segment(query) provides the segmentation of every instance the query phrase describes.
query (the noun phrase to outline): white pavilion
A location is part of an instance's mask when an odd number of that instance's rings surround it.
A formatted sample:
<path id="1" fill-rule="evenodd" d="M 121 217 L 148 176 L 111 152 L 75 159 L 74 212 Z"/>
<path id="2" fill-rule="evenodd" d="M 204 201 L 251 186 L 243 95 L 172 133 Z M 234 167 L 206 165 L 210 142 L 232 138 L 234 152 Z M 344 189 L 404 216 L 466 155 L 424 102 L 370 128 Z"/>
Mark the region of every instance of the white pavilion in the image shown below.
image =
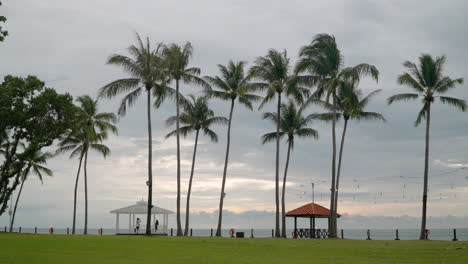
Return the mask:
<path id="1" fill-rule="evenodd" d="M 116 214 L 116 232 L 120 233 L 119 219 L 120 215 L 128 215 L 128 232 L 133 234 L 136 224 L 136 219 L 135 215 L 145 215 L 139 219 L 141 219 L 140 233 L 144 233 L 146 228 L 146 219 L 148 202 L 142 200 L 135 203 L 136 204 L 121 208 L 110 211 L 111 214 Z M 168 215 L 174 213 L 167 209 L 161 208 L 153 205 L 152 212 L 151 210 L 152 218 L 152 233 L 154 230 L 157 215 L 163 215 L 162 224 L 160 219 L 158 229 L 155 233 L 158 234 L 167 234 L 168 228 Z"/>

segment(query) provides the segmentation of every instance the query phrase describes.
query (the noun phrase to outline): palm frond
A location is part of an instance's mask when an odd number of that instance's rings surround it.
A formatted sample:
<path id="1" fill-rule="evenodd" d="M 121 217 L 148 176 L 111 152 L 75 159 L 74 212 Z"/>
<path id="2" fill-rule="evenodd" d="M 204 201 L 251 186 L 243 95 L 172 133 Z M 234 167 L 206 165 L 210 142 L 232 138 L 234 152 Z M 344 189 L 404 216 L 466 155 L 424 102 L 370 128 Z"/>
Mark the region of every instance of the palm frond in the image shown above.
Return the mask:
<path id="1" fill-rule="evenodd" d="M 302 128 L 298 130 L 297 130 L 296 134 L 297 136 L 302 138 L 306 138 L 310 137 L 316 139 L 316 140 L 319 139 L 319 134 L 317 130 L 310 128 Z"/>
<path id="2" fill-rule="evenodd" d="M 359 105 L 361 109 L 362 107 L 362 109 L 366 107 L 369 103 L 371 98 L 375 96 L 383 90 L 379 89 L 377 90 L 376 90 L 370 93 L 365 97 L 361 100 L 360 99 Z"/>
<path id="3" fill-rule="evenodd" d="M 110 149 L 106 146 L 102 144 L 94 143 L 92 144 L 90 144 L 90 148 L 95 151 L 99 153 L 105 158 L 110 154 Z"/>
<path id="4" fill-rule="evenodd" d="M 404 94 L 399 94 L 392 96 L 387 99 L 387 102 L 389 105 L 395 102 L 402 101 L 408 101 L 417 99 L 421 95 L 409 93 L 402 93 Z"/>
<path id="5" fill-rule="evenodd" d="M 270 102 L 274 99 L 276 94 L 276 89 L 275 91 L 274 87 L 270 86 L 270 87 L 267 91 L 267 93 L 265 97 L 263 99 L 261 103 L 258 108 L 259 110 L 263 108 L 266 104 Z"/>
<path id="6" fill-rule="evenodd" d="M 219 142 L 218 141 L 218 137 L 216 133 L 210 129 L 208 128 L 204 128 L 202 129 L 205 135 L 209 136 L 211 141 L 215 143 Z"/>
<path id="7" fill-rule="evenodd" d="M 415 128 L 416 127 L 421 123 L 424 118 L 425 121 L 426 117 L 428 108 L 428 103 L 425 103 L 423 107 L 418 114 L 417 118 L 414 124 Z"/>
<path id="8" fill-rule="evenodd" d="M 277 133 L 276 132 L 273 132 L 265 134 L 262 137 L 262 144 L 265 144 L 274 141 L 276 141 L 277 137 Z M 284 132 L 280 132 L 279 135 L 280 139 L 284 137 L 285 133 Z"/>
<path id="9" fill-rule="evenodd" d="M 98 99 L 99 98 L 104 98 L 102 97 L 111 98 L 122 93 L 128 92 L 138 88 L 140 84 L 140 79 L 136 78 L 126 78 L 124 79 L 119 79 L 112 82 L 102 87 L 99 91 Z"/>
<path id="10" fill-rule="evenodd" d="M 386 122 L 386 120 L 382 114 L 374 112 L 361 112 L 357 115 L 352 117 L 354 118 L 353 119 L 358 121 L 369 120 L 378 120 Z"/>
<path id="11" fill-rule="evenodd" d="M 463 78 L 453 79 L 452 79 L 449 77 L 444 77 L 439 80 L 434 89 L 436 92 L 441 93 L 441 94 L 446 92 L 452 88 L 453 88 L 458 84 L 463 84 L 464 80 Z"/>
<path id="12" fill-rule="evenodd" d="M 424 87 L 408 73 L 404 73 L 398 77 L 398 84 L 408 87 L 420 93 L 424 93 L 425 91 Z"/>
<path id="13" fill-rule="evenodd" d="M 441 96 L 438 97 L 442 103 L 447 104 L 453 106 L 462 111 L 465 112 L 467 108 L 466 101 L 461 99 L 449 97 Z"/>

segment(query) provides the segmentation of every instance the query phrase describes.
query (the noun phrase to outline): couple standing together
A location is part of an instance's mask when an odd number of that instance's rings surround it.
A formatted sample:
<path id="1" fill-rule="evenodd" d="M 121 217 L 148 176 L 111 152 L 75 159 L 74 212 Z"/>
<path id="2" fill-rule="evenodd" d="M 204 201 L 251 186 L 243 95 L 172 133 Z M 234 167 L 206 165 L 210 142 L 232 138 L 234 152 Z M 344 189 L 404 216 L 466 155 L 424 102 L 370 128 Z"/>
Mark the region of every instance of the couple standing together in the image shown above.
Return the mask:
<path id="1" fill-rule="evenodd" d="M 137 218 L 136 222 L 135 231 L 134 229 L 135 233 L 137 233 L 138 235 L 139 231 L 141 222 L 140 218 Z M 156 219 L 154 228 L 155 232 L 157 232 L 159 223 L 158 219 L 157 221 Z"/>

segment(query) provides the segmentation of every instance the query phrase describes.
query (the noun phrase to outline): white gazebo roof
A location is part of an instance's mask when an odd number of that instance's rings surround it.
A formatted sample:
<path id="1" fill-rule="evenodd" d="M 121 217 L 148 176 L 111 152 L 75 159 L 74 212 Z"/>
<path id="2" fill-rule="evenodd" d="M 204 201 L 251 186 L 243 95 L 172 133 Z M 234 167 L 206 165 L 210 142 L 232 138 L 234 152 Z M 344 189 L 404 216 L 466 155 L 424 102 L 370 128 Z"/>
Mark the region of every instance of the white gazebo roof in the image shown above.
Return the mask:
<path id="1" fill-rule="evenodd" d="M 145 201 L 138 201 L 136 204 L 121 208 L 110 211 L 110 213 L 117 214 L 147 214 L 147 209 L 148 203 Z M 175 212 L 170 211 L 170 210 L 158 207 L 153 205 L 152 212 L 150 213 L 155 214 L 172 214 Z"/>

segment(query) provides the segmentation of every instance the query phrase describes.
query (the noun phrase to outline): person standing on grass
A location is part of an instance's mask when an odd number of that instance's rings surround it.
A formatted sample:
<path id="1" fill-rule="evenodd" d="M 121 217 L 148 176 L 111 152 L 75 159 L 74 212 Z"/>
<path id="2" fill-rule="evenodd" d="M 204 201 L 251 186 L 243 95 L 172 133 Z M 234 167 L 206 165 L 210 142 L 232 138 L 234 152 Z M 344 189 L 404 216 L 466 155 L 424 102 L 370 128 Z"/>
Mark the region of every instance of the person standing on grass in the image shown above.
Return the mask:
<path id="1" fill-rule="evenodd" d="M 137 218 L 136 223 L 136 232 L 138 235 L 140 226 L 141 221 L 140 218 Z"/>
<path id="2" fill-rule="evenodd" d="M 155 232 L 157 232 L 159 223 L 157 219 L 155 222 Z"/>

